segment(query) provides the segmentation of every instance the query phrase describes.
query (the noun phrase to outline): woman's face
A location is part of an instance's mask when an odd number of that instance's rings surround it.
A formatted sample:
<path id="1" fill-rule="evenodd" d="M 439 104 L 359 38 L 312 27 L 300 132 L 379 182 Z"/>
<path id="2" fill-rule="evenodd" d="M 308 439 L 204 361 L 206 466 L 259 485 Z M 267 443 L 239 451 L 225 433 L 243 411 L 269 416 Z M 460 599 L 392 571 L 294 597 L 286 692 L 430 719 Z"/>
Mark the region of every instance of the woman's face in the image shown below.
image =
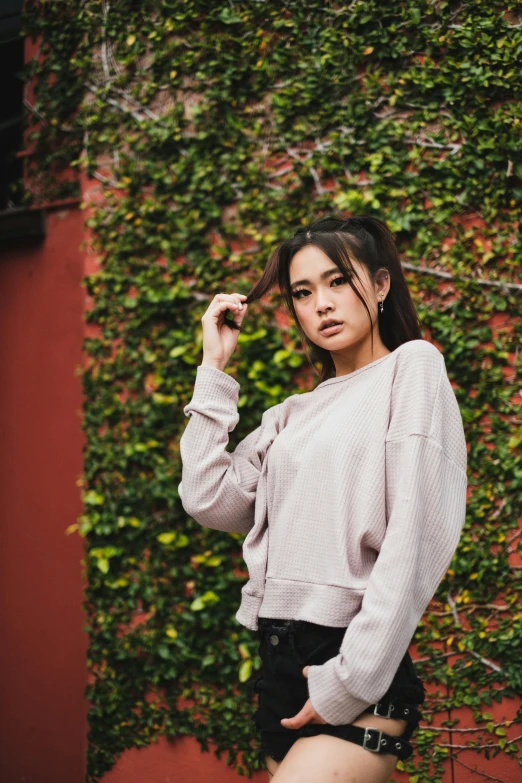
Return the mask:
<path id="1" fill-rule="evenodd" d="M 367 312 L 363 304 L 339 269 L 323 251 L 314 245 L 307 245 L 296 253 L 290 262 L 290 282 L 295 310 L 301 327 L 309 339 L 317 345 L 335 354 L 349 347 L 360 348 L 365 347 L 370 338 L 370 324 Z M 381 289 L 386 297 L 387 288 L 372 285 L 365 265 L 353 259 L 353 264 L 362 281 L 353 278 L 354 285 L 359 289 L 366 300 L 377 328 L 378 306 Z M 330 318 L 341 323 L 340 327 L 331 333 L 321 332 L 320 327 L 322 321 Z"/>

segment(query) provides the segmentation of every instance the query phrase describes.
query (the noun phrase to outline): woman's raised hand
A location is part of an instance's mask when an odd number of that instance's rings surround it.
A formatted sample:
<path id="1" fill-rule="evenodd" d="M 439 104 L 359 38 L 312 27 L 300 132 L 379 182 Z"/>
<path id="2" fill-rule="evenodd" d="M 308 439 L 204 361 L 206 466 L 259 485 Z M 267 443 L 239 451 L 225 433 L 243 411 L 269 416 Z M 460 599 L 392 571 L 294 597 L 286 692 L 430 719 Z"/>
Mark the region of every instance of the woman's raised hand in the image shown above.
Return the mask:
<path id="1" fill-rule="evenodd" d="M 231 294 L 220 293 L 215 296 L 201 320 L 203 327 L 203 357 L 202 364 L 214 366 L 220 369 L 224 369 L 236 347 L 240 330 L 230 328 L 225 322 L 225 313 L 228 309 L 235 313 L 234 322 L 240 327 L 246 313 L 248 305 L 243 302 L 247 295 L 237 293 Z"/>

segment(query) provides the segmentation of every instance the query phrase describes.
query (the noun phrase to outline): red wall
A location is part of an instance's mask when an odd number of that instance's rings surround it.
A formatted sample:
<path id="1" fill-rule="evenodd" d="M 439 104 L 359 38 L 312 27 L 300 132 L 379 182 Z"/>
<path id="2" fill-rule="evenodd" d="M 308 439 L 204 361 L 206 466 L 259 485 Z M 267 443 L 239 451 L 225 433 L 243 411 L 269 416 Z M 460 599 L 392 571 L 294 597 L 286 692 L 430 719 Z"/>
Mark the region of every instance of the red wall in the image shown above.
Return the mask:
<path id="1" fill-rule="evenodd" d="M 79 248 L 83 235 L 83 215 L 77 208 L 48 212 L 48 237 L 36 246 L 18 245 L 0 252 L 0 594 L 2 697 L 0 701 L 0 775 L 4 783 L 80 783 L 84 780 L 87 727 L 85 702 L 87 636 L 82 630 L 85 620 L 81 610 L 83 541 L 77 535 L 65 536 L 65 529 L 76 520 L 82 508 L 77 481 L 82 471 L 81 380 L 74 371 L 82 362 L 83 258 Z"/>

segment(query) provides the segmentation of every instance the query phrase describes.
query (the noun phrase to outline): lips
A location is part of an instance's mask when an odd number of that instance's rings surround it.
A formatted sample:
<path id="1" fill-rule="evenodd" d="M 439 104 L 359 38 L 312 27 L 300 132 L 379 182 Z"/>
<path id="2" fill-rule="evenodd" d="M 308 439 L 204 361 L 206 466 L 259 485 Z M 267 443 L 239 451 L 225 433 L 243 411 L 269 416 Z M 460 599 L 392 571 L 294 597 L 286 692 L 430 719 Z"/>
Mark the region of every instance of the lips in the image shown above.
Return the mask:
<path id="1" fill-rule="evenodd" d="M 322 331 L 327 328 L 337 325 L 339 325 L 342 323 L 340 322 L 332 321 L 328 321 L 320 327 L 320 331 Z"/>

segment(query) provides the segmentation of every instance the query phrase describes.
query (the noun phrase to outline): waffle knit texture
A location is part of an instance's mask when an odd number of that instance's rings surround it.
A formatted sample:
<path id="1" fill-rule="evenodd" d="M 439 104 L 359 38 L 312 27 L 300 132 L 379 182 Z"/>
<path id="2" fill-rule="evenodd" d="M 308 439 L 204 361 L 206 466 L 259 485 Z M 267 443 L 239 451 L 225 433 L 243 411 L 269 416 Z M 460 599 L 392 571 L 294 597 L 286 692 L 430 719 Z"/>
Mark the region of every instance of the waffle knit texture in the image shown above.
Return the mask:
<path id="1" fill-rule="evenodd" d="M 229 452 L 229 434 L 238 423 L 239 383 L 224 370 L 198 365 L 192 400 L 182 409 L 189 420 L 180 441 L 182 475 L 178 490 L 185 512 L 204 527 L 245 534 L 243 556 L 249 572 L 236 619 L 249 629 L 257 630 L 257 617 L 300 620 L 347 629 L 337 656 L 308 670 L 309 699 L 317 713 L 332 726 L 350 723 L 386 693 L 424 613 L 453 558 L 465 520 L 467 493 L 467 451 L 461 415 L 441 352 L 433 344 L 419 338 L 403 344 L 390 353 L 346 375 L 328 379 L 309 392 L 297 393 L 264 411 L 260 425 Z"/>

